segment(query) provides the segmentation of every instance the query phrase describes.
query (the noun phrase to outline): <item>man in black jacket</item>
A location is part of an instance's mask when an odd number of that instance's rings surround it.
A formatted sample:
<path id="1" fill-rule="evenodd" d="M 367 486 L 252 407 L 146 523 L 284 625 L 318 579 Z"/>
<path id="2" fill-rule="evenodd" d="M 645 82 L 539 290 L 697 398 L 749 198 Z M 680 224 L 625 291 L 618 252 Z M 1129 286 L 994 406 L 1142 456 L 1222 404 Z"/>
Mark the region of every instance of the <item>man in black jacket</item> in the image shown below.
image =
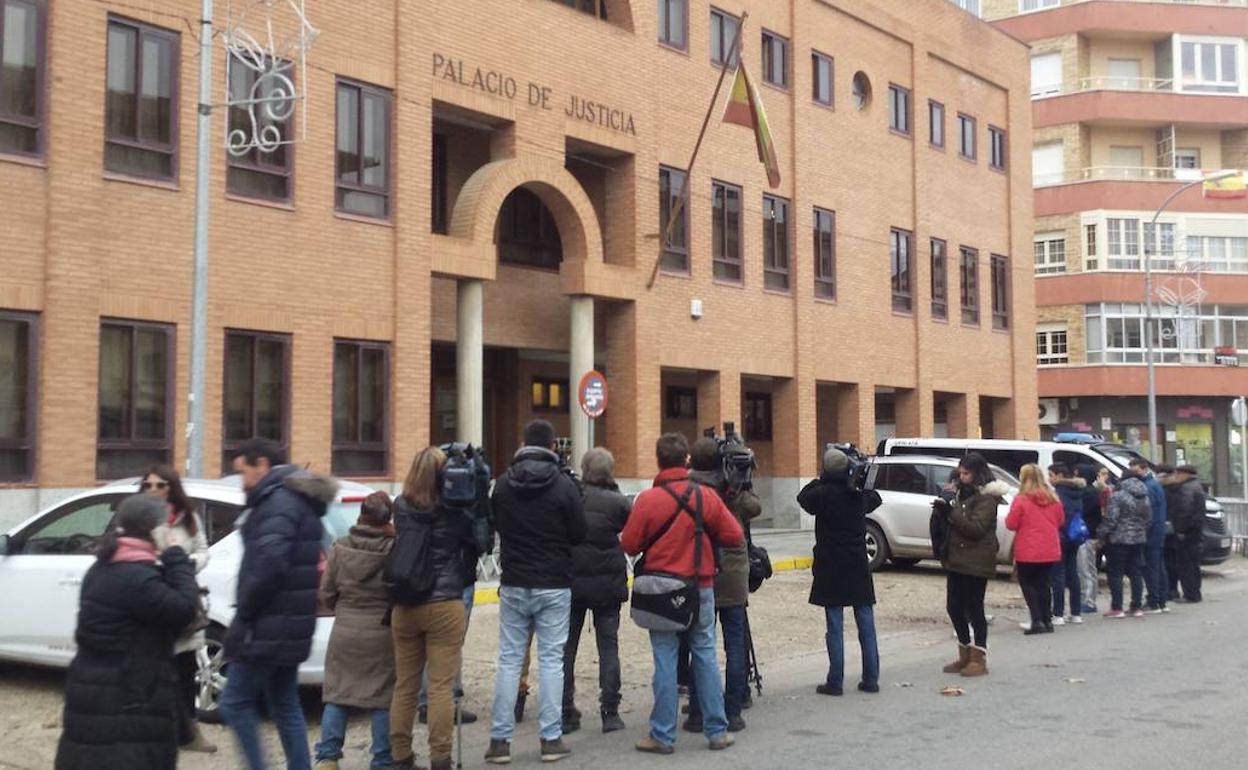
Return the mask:
<path id="1" fill-rule="evenodd" d="M 500 643 L 492 715 L 491 740 L 485 760 L 493 765 L 510 763 L 510 743 L 514 729 L 517 692 L 530 628 L 535 629 L 538 647 L 541 704 L 539 716 L 542 760 L 554 762 L 571 754 L 562 741 L 563 656 L 569 628 L 573 569 L 572 547 L 585 541 L 586 527 L 579 486 L 563 469 L 555 450 L 555 430 L 549 422 L 537 419 L 524 428 L 525 445 L 517 452 L 508 470 L 498 479 L 491 499 L 500 543 Z"/>
<path id="2" fill-rule="evenodd" d="M 1197 469 L 1189 464 L 1177 468 L 1163 479 L 1163 488 L 1166 494 L 1168 515 L 1174 531 L 1174 547 L 1178 581 L 1182 588 L 1182 598 L 1187 602 L 1195 603 L 1202 601 L 1201 551 L 1206 504 L 1206 498 L 1204 488 L 1197 476 Z"/>
<path id="3" fill-rule="evenodd" d="M 278 728 L 289 770 L 311 770 L 307 730 L 297 690 L 297 666 L 308 658 L 315 629 L 323 531 L 321 520 L 337 492 L 336 482 L 286 464 L 282 449 L 269 440 L 246 441 L 234 459 L 234 467 L 242 476 L 247 506 L 239 525 L 244 550 L 238 578 L 236 612 L 225 639 L 225 654 L 230 663 L 228 680 L 220 705 L 222 717 L 234 731 L 249 770 L 264 770 L 265 764 L 258 729 L 261 699 Z"/>

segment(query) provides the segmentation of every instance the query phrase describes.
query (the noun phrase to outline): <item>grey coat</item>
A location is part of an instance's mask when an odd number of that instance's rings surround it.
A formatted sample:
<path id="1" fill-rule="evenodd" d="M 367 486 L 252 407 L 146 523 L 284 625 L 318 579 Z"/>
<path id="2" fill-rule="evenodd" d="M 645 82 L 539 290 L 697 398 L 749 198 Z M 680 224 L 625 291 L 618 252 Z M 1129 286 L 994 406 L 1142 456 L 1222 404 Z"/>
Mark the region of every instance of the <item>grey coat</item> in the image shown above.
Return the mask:
<path id="1" fill-rule="evenodd" d="M 1152 520 L 1151 507 L 1148 488 L 1139 477 L 1129 476 L 1123 479 L 1111 494 L 1107 511 L 1104 516 L 1099 533 L 1100 538 L 1111 544 L 1120 545 L 1142 545 L 1146 543 Z"/>
<path id="2" fill-rule="evenodd" d="M 389 708 L 395 680 L 394 650 L 389 626 L 383 625 L 389 601 L 382 579 L 382 568 L 394 542 L 394 536 L 379 528 L 358 525 L 351 528 L 349 535 L 337 541 L 330 554 L 320 588 L 321 606 L 336 614 L 327 649 L 323 693 L 323 702 L 372 710 Z"/>

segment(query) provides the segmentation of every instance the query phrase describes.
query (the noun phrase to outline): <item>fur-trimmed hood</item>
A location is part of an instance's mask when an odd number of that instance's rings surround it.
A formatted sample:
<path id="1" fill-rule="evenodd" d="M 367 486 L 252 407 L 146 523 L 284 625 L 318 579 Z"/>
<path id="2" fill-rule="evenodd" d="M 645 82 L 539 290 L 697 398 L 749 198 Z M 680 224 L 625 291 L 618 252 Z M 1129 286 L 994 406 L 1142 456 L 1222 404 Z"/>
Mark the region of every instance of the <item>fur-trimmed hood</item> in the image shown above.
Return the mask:
<path id="1" fill-rule="evenodd" d="M 1010 493 L 1010 489 L 1009 485 L 998 479 L 992 481 L 977 490 L 982 494 L 992 496 L 999 498 L 1003 498 Z"/>
<path id="2" fill-rule="evenodd" d="M 292 491 L 326 505 L 334 501 L 339 488 L 338 482 L 332 478 L 306 471 L 299 470 L 283 478 L 283 484 Z"/>

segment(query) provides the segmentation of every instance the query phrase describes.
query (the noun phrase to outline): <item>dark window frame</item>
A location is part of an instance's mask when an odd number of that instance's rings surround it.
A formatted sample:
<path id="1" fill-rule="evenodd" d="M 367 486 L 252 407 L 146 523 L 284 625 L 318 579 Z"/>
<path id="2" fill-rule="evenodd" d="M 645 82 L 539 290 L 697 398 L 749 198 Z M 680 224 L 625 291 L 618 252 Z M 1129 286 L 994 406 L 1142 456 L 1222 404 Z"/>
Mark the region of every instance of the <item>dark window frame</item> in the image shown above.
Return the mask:
<path id="1" fill-rule="evenodd" d="M 998 254 L 990 254 L 991 309 L 992 315 L 992 329 L 1005 332 L 1010 326 L 1010 285 L 1009 262 L 1008 257 Z"/>
<path id="2" fill-rule="evenodd" d="M 889 120 L 889 129 L 892 133 L 912 139 L 913 129 L 912 91 L 909 89 L 894 83 L 889 83 L 889 108 L 888 112 Z M 904 125 L 898 126 L 898 116 L 897 106 L 900 102 L 905 112 L 900 117 L 904 118 Z"/>
<path id="3" fill-rule="evenodd" d="M 394 95 L 392 90 L 366 82 L 339 76 L 335 82 L 335 135 L 334 139 L 335 171 L 335 211 L 343 214 L 387 221 L 393 219 L 394 143 Z M 356 131 L 359 145 L 355 154 L 359 167 L 358 173 L 362 180 L 364 167 L 364 96 L 368 95 L 381 98 L 385 109 L 385 185 L 380 187 L 362 183 L 347 183 L 342 181 L 339 165 L 338 136 L 338 93 L 342 88 L 354 89 L 357 93 Z M 380 197 L 384 200 L 385 212 L 382 216 L 343 207 L 338 200 L 340 191 L 356 192 Z"/>
<path id="4" fill-rule="evenodd" d="M 933 148 L 944 151 L 947 143 L 946 136 L 947 130 L 945 105 L 938 101 L 929 99 L 928 103 L 929 109 L 929 145 Z M 935 129 L 939 125 L 939 137 Z M 939 120 L 935 119 L 938 112 Z"/>
<path id="5" fill-rule="evenodd" d="M 815 283 L 814 292 L 816 299 L 827 301 L 837 300 L 836 285 L 836 211 L 813 206 L 812 235 L 813 247 L 814 277 Z M 827 271 L 823 270 L 825 266 L 822 222 L 826 219 L 829 225 L 830 242 L 827 257 Z"/>
<path id="6" fill-rule="evenodd" d="M 768 392 L 746 392 L 743 397 L 743 421 L 744 437 L 746 441 L 757 442 L 773 442 L 774 432 L 773 394 Z M 763 415 L 757 417 L 754 412 L 762 410 Z"/>
<path id="7" fill-rule="evenodd" d="M 333 341 L 332 354 L 335 360 L 339 344 L 355 346 L 358 351 L 369 350 L 380 350 L 383 354 L 383 394 L 381 408 L 382 437 L 379 441 L 339 440 L 334 435 L 334 405 L 337 400 L 333 385 L 331 384 L 330 434 L 331 442 L 331 471 L 334 475 L 343 477 L 370 478 L 387 476 L 390 472 L 392 464 L 391 440 L 392 392 L 391 382 L 392 362 L 391 346 L 390 342 L 335 337 Z M 360 472 L 341 470 L 334 466 L 334 454 L 341 452 L 380 452 L 383 457 L 382 469 L 376 471 Z M 364 358 L 361 354 L 357 359 L 357 400 L 355 406 L 358 413 L 364 393 L 358 386 Z M 331 364 L 331 382 L 335 379 Z"/>
<path id="8" fill-rule="evenodd" d="M 1004 129 L 989 124 L 988 130 L 990 143 L 989 168 L 996 171 L 1003 172 L 1008 168 L 1008 152 L 1007 135 Z"/>
<path id="9" fill-rule="evenodd" d="M 570 384 L 568 380 L 550 376 L 537 375 L 530 378 L 530 410 L 535 413 L 548 413 L 559 414 L 566 413 L 571 402 Z M 552 385 L 559 387 L 563 394 L 563 402 L 558 404 L 551 403 L 550 396 L 550 389 Z M 532 396 L 532 387 L 541 385 L 543 394 L 540 403 L 533 403 Z"/>
<path id="10" fill-rule="evenodd" d="M 259 341 L 278 342 L 282 347 L 282 369 L 281 440 L 277 442 L 289 456 L 291 429 L 291 402 L 292 336 L 286 333 L 227 328 L 224 334 L 222 377 L 221 441 L 223 460 L 223 473 L 232 472 L 228 463 L 229 457 L 249 439 L 262 437 L 273 441 L 272 437 L 260 436 L 256 430 L 257 420 L 255 401 L 257 363 L 259 356 Z M 229 388 L 229 345 L 231 337 L 245 337 L 251 339 L 253 345 L 252 356 L 252 381 L 250 385 L 251 402 L 249 420 L 251 429 L 249 436 L 239 439 L 230 439 L 227 434 L 226 394 Z"/>
<path id="11" fill-rule="evenodd" d="M 833 57 L 812 49 L 811 53 L 812 59 L 812 101 L 817 104 L 835 110 L 834 104 L 835 98 L 835 61 Z M 827 85 L 828 97 L 825 101 L 819 96 L 820 78 L 819 68 L 821 63 L 826 63 L 828 71 L 828 81 Z"/>
<path id="12" fill-rule="evenodd" d="M 721 50 L 725 50 L 729 59 L 727 66 L 730 70 L 736 66 L 737 58 L 736 52 L 729 50 L 740 31 L 741 17 L 711 5 L 709 13 L 711 18 L 708 23 L 709 31 L 712 36 L 716 31 L 715 18 L 730 20 L 736 25 L 736 30 L 731 37 L 725 37 L 723 23 L 719 27 L 720 39 L 719 43 Z M 723 67 L 725 63 L 723 58 L 716 59 L 715 48 L 712 44 L 710 48 L 710 62 L 717 67 Z"/>
<path id="13" fill-rule="evenodd" d="M 764 290 L 786 293 L 791 292 L 791 279 L 793 249 L 792 228 L 792 215 L 791 200 L 770 194 L 763 194 L 763 254 Z M 783 212 L 784 261 L 782 266 L 777 258 L 776 215 L 777 208 Z M 767 251 L 768 240 L 767 235 L 769 229 L 771 233 L 773 247 L 770 256 Z M 769 286 L 769 279 L 781 285 Z"/>
<path id="14" fill-rule="evenodd" d="M 27 353 L 25 385 L 23 437 L 17 438 L 0 438 L 0 450 L 26 452 L 26 473 L 9 476 L 0 475 L 0 484 L 18 484 L 32 482 L 36 479 L 38 456 L 38 394 L 40 363 L 39 313 L 0 309 L 0 320 L 26 325 L 26 345 Z M 4 4 L 0 3 L 0 13 Z"/>
<path id="15" fill-rule="evenodd" d="M 977 130 L 977 119 L 965 113 L 957 113 L 959 133 L 958 152 L 959 157 L 970 162 L 977 162 L 977 147 L 978 143 Z M 970 136 L 971 141 L 969 155 L 967 151 L 966 142 L 966 127 L 968 123 L 971 129 Z"/>
<path id="16" fill-rule="evenodd" d="M 979 288 L 978 262 L 979 250 L 966 246 L 959 246 L 960 261 L 959 266 L 959 285 L 961 316 L 961 321 L 963 325 L 979 327 L 981 323 Z"/>
<path id="17" fill-rule="evenodd" d="M 106 317 L 99 320 L 100 352 L 100 362 L 97 366 L 96 441 L 96 477 L 101 480 L 108 478 L 99 473 L 100 457 L 102 452 L 113 451 L 163 451 L 166 455 L 163 464 L 170 464 L 173 453 L 173 427 L 175 412 L 176 384 L 176 325 L 168 323 Z M 102 365 L 103 353 L 102 337 L 105 327 L 127 327 L 131 336 L 129 412 L 130 419 L 129 430 L 130 438 L 120 439 L 102 439 L 99 434 L 99 422 L 101 383 L 98 371 Z M 134 338 L 140 330 L 159 331 L 165 336 L 166 348 L 166 361 L 164 407 L 165 436 L 160 439 L 134 439 L 135 425 L 138 413 L 135 407 L 138 359 L 135 353 Z"/>
<path id="18" fill-rule="evenodd" d="M 228 196 L 241 200 L 274 203 L 281 205 L 292 205 L 294 200 L 295 166 L 295 142 L 289 142 L 280 147 L 284 157 L 283 164 L 261 162 L 265 158 L 270 158 L 273 153 L 263 153 L 252 147 L 245 156 L 236 156 L 227 150 L 226 191 Z M 260 174 L 284 181 L 286 195 L 272 197 L 231 189 L 230 173 L 233 169 L 256 174 Z M 284 124 L 283 138 L 287 140 L 294 136 L 296 112 L 292 112 Z M 225 86 L 228 99 L 232 80 L 230 75 L 236 56 L 227 55 L 226 80 Z M 283 68 L 293 82 L 295 75 L 294 63 L 287 61 Z M 231 110 L 226 109 L 227 131 L 231 130 Z M 251 77 L 249 81 L 253 86 L 256 79 L 255 73 L 249 68 L 245 68 Z"/>
<path id="19" fill-rule="evenodd" d="M 712 273 L 714 281 L 734 285 L 742 285 L 745 279 L 743 229 L 744 231 L 744 200 L 742 187 L 727 182 L 712 179 Z M 736 193 L 737 208 L 736 256 L 728 255 L 728 220 L 727 203 L 729 190 Z M 715 254 L 714 237 L 717 197 L 719 188 L 724 191 L 723 223 L 722 221 L 724 250 L 722 254 Z M 717 275 L 721 270 L 726 273 L 735 271 L 737 275 L 733 278 L 727 275 Z"/>
<path id="20" fill-rule="evenodd" d="M 30 152 L 14 151 L 0 151 L 0 156 L 36 159 L 42 159 L 46 152 L 45 120 L 47 104 L 46 91 L 47 59 L 47 0 L 0 0 L 0 55 L 3 55 L 4 25 L 4 9 L 10 2 L 23 4 L 34 8 L 36 16 L 36 30 L 34 43 L 36 48 L 34 116 L 30 116 L 11 113 L 0 113 L 0 123 L 5 124 L 34 132 L 35 150 Z"/>
<path id="21" fill-rule="evenodd" d="M 948 246 L 946 240 L 932 237 L 929 241 L 930 257 L 930 267 L 931 314 L 934 319 L 948 320 Z"/>
<path id="22" fill-rule="evenodd" d="M 674 385 L 667 385 L 664 394 L 665 408 L 664 413 L 666 419 L 677 420 L 698 420 L 697 387 Z M 683 399 L 689 399 L 693 409 L 688 412 L 681 409 Z"/>
<path id="23" fill-rule="evenodd" d="M 761 48 L 760 63 L 763 69 L 763 75 L 762 79 L 765 84 L 788 92 L 792 78 L 792 48 L 790 39 L 764 28 L 761 32 Z M 777 83 L 770 78 L 774 67 L 774 49 L 778 45 L 784 57 L 782 69 L 783 82 Z"/>
<path id="24" fill-rule="evenodd" d="M 106 173 L 146 179 L 177 182 L 180 170 L 180 32 L 127 18 L 110 14 L 107 20 L 107 30 L 117 26 L 135 31 L 134 66 L 134 118 L 136 137 L 124 137 L 110 134 L 109 110 L 107 80 L 108 76 L 108 44 L 106 39 L 104 134 L 105 151 L 103 163 Z M 144 41 L 152 37 L 166 39 L 171 45 L 169 143 L 147 140 L 137 135 L 141 130 L 144 111 L 143 103 Z M 109 168 L 107 149 L 109 144 L 169 157 L 170 174 L 146 174 L 138 169 Z"/>
<path id="25" fill-rule="evenodd" d="M 431 142 L 432 161 L 431 166 L 432 177 L 431 182 L 431 228 L 433 233 L 445 235 L 449 232 L 448 184 L 449 176 L 449 159 L 446 134 L 433 132 Z"/>
<path id="26" fill-rule="evenodd" d="M 657 11 L 667 10 L 662 14 L 662 18 L 657 20 L 658 43 L 666 48 L 687 53 L 689 45 L 689 0 L 659 0 Z M 683 19 L 682 23 L 683 39 L 678 43 L 670 39 L 671 29 L 666 29 L 667 21 L 670 16 L 671 7 L 672 3 L 680 3 Z"/>
<path id="27" fill-rule="evenodd" d="M 892 301 L 891 305 L 894 313 L 912 314 L 914 307 L 913 232 L 900 228 L 890 228 L 889 254 L 890 258 L 890 284 Z M 905 245 L 905 264 L 903 269 L 901 244 Z M 902 275 L 905 279 L 905 286 L 902 286 Z"/>
<path id="28" fill-rule="evenodd" d="M 662 164 L 659 170 L 660 222 L 660 237 L 663 241 L 662 245 L 661 270 L 665 273 L 679 275 L 690 275 L 691 265 L 689 244 L 690 238 L 690 209 L 688 197 L 685 204 L 681 206 L 681 231 L 683 238 L 679 245 L 666 241 L 671 210 L 675 206 L 682 195 L 687 195 L 686 187 L 689 183 L 687 171 Z M 673 175 L 677 175 L 681 181 L 680 192 L 674 195 L 672 191 L 672 183 Z M 673 261 L 678 260 L 683 264 L 679 267 L 673 265 Z"/>

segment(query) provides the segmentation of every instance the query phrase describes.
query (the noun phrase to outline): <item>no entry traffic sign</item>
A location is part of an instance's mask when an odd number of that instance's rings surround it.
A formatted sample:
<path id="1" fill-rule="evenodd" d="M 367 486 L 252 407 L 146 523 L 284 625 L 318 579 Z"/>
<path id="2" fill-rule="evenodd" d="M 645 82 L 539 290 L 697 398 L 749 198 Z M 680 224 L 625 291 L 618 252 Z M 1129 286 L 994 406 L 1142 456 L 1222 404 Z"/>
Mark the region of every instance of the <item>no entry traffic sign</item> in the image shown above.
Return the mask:
<path id="1" fill-rule="evenodd" d="M 582 377 L 578 389 L 578 398 L 581 409 L 590 419 L 596 419 L 604 414 L 608 400 L 608 386 L 604 375 L 600 372 L 591 370 Z"/>

